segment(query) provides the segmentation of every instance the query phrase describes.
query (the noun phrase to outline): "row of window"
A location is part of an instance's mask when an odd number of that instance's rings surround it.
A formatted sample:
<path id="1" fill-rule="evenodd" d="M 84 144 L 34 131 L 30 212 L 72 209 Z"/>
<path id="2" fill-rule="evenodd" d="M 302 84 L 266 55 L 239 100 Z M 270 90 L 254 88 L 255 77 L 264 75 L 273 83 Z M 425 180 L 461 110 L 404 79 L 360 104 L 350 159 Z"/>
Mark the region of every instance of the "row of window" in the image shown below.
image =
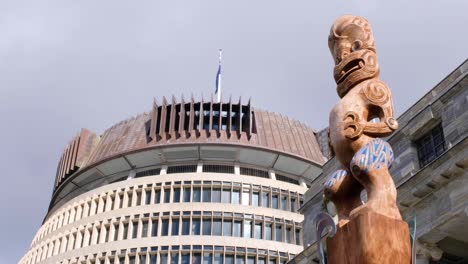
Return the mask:
<path id="1" fill-rule="evenodd" d="M 202 164 L 202 172 L 218 173 L 235 174 L 235 169 L 233 165 L 209 164 Z M 188 165 L 179 165 L 171 166 L 167 167 L 166 174 L 180 173 L 195 173 L 197 170 L 197 164 L 190 164 Z M 259 169 L 247 167 L 240 167 L 240 175 L 244 175 L 265 178 L 270 178 L 269 172 L 266 170 Z M 137 172 L 135 177 L 137 178 L 141 177 L 161 175 L 161 168 L 153 168 L 146 170 Z M 275 175 L 276 180 L 287 182 L 292 184 L 299 185 L 299 181 L 290 177 L 278 174 Z M 123 177 L 118 180 L 125 180 L 127 177 Z"/>
<path id="2" fill-rule="evenodd" d="M 185 211 L 183 212 L 168 212 L 139 215 L 120 217 L 97 223 L 88 225 L 56 239 L 36 249 L 37 252 L 42 252 L 47 257 L 53 256 L 76 249 L 98 244 L 124 240 L 150 237 L 179 236 L 191 235 L 237 237 L 260 239 L 289 243 L 301 245 L 301 225 L 292 221 L 264 216 L 226 212 L 196 211 Z"/>
<path id="3" fill-rule="evenodd" d="M 62 261 L 61 264 L 158 264 L 202 264 L 284 264 L 295 256 L 294 254 L 289 254 L 285 252 L 281 252 L 262 249 L 238 247 L 211 246 L 207 245 L 203 246 L 199 245 L 184 245 L 180 246 L 166 246 L 145 248 L 133 248 L 129 250 L 125 249 L 119 251 L 103 252 L 103 253 L 79 257 Z M 33 264 L 32 258 L 24 264 Z"/>
<path id="4" fill-rule="evenodd" d="M 190 202 L 197 203 L 199 202 L 240 204 L 245 205 L 270 208 L 296 212 L 303 202 L 303 195 L 301 194 L 275 188 L 265 186 L 227 182 L 215 181 L 177 181 L 170 182 L 142 185 L 131 187 L 128 190 L 124 189 L 107 194 L 107 193 L 67 210 L 50 219 L 44 226 L 42 230 L 34 240 L 32 246 L 46 235 L 61 227 L 92 215 L 122 208 L 152 204 Z"/>

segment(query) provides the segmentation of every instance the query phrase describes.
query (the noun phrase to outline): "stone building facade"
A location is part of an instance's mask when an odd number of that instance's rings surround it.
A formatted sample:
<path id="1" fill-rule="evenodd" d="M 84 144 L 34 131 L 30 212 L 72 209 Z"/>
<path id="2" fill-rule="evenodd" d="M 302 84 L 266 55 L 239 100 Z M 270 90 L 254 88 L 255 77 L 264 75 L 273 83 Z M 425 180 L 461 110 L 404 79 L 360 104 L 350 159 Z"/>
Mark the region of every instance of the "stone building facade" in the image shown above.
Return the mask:
<path id="1" fill-rule="evenodd" d="M 468 61 L 465 61 L 398 118 L 400 128 L 388 139 L 395 153 L 395 161 L 390 171 L 397 187 L 399 208 L 406 222 L 416 218 L 417 226 L 417 264 L 424 264 L 457 264 L 468 263 L 468 100 Z M 305 204 L 300 211 L 306 216 L 303 224 L 305 250 L 289 263 L 318 263 L 317 246 L 315 236 L 314 217 L 318 212 L 326 210 L 333 215 L 333 207 L 323 203 L 322 186 L 327 176 L 336 169 L 338 162 L 333 158 L 324 164 L 322 174 L 316 178 L 305 195 Z M 317 134 L 323 153 L 327 155 L 326 129 Z M 361 195 L 365 202 L 365 192 Z"/>

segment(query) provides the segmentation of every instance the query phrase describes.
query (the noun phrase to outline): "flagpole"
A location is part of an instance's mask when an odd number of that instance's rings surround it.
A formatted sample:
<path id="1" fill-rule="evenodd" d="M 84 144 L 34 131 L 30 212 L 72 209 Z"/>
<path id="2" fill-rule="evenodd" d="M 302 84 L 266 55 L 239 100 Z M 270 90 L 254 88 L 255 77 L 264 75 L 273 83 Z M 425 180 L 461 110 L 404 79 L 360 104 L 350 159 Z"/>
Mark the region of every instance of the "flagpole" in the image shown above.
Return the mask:
<path id="1" fill-rule="evenodd" d="M 221 88 L 222 76 L 221 72 L 222 54 L 222 49 L 219 49 L 219 67 L 220 71 L 218 79 L 218 83 L 217 100 L 219 104 L 221 101 L 221 92 L 222 92 Z"/>

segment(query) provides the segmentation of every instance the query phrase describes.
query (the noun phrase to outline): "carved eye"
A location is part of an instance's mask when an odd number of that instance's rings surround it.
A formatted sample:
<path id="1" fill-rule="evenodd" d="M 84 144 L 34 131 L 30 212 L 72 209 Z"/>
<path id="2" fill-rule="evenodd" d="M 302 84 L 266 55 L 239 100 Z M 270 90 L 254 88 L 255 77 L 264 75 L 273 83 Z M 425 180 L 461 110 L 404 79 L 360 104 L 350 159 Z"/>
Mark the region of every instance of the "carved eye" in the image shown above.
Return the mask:
<path id="1" fill-rule="evenodd" d="M 360 49 L 361 49 L 362 45 L 362 41 L 358 40 L 357 40 L 353 42 L 352 47 L 352 51 L 356 51 Z"/>

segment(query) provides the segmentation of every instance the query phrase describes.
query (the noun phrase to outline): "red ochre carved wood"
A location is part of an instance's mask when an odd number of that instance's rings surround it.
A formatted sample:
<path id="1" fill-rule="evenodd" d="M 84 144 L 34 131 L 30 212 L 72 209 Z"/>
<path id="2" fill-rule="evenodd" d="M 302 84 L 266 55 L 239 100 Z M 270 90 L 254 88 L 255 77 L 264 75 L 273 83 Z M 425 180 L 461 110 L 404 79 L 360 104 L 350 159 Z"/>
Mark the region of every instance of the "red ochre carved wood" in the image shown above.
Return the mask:
<path id="1" fill-rule="evenodd" d="M 338 18 L 332 26 L 328 41 L 329 47 L 335 61 L 334 78 L 337 84 L 337 93 L 341 99 L 330 112 L 329 129 L 329 141 L 332 152 L 341 164 L 341 168 L 329 176 L 324 187 L 324 196 L 335 205 L 338 217 L 337 232 L 335 236 L 327 239 L 328 263 L 338 264 L 387 263 L 410 263 L 411 248 L 408 226 L 402 219 L 396 203 L 397 192 L 389 170 L 394 158 L 390 145 L 379 137 L 388 136 L 399 127 L 394 115 L 391 91 L 385 83 L 379 79 L 379 68 L 373 36 L 370 25 L 366 19 L 356 16 L 346 15 Z M 363 203 L 360 196 L 362 189 L 367 192 L 368 201 Z"/>

